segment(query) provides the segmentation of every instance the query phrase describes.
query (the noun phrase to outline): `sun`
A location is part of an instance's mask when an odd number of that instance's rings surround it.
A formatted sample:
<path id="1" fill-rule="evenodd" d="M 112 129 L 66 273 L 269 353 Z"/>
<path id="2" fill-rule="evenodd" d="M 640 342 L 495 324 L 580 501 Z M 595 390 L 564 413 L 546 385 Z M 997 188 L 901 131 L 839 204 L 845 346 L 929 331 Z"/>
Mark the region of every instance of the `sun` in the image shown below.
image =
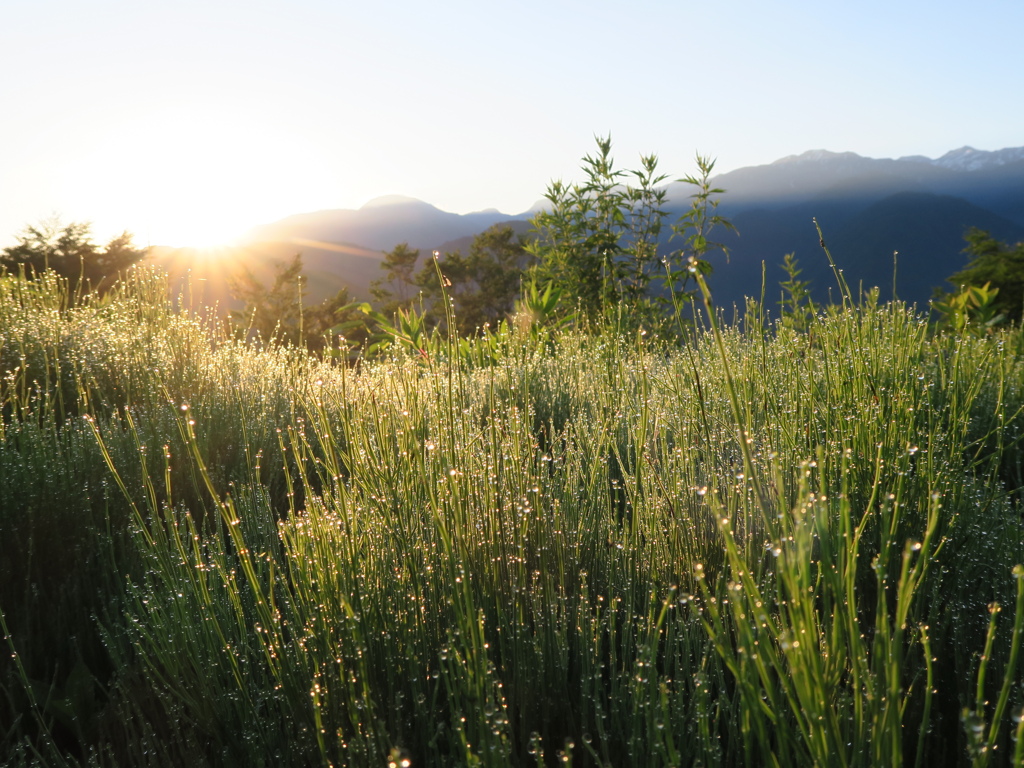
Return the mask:
<path id="1" fill-rule="evenodd" d="M 308 158 L 301 157 L 301 143 L 265 123 L 241 115 L 217 110 L 173 110 L 168 108 L 147 116 L 112 124 L 66 181 L 68 196 L 91 200 L 94 220 L 110 221 L 111 228 L 130 229 L 141 244 L 203 249 L 210 259 L 240 239 L 251 227 L 303 210 L 289 206 L 287 190 L 295 188 L 295 172 L 308 165 Z"/>

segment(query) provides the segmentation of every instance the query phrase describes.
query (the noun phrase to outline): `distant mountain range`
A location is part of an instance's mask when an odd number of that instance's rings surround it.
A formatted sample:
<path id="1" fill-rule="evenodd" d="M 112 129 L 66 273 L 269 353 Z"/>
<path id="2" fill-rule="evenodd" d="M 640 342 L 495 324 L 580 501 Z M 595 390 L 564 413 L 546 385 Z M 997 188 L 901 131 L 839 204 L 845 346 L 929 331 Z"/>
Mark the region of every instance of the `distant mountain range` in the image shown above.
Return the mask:
<path id="1" fill-rule="evenodd" d="M 962 147 L 934 160 L 915 156 L 895 160 L 865 158 L 852 153 L 832 153 L 819 150 L 784 158 L 769 165 L 739 169 L 716 177 L 715 185 L 727 190 L 718 209 L 739 229 L 739 237 L 723 237 L 732 250 L 729 264 L 717 263 L 712 286 L 720 302 L 740 302 L 744 295 L 760 295 L 762 260 L 766 266 L 766 300 L 779 296 L 778 283 L 786 277 L 779 267 L 786 252 L 795 253 L 818 298 L 825 298 L 836 283 L 820 247 L 813 219 L 821 225 L 826 243 L 852 288 L 879 286 L 883 300 L 891 298 L 895 277 L 896 296 L 924 307 L 934 287 L 950 288 L 945 279 L 966 264 L 963 235 L 971 225 L 988 230 L 998 239 L 1013 242 L 1024 240 L 1024 147 L 988 152 Z M 676 200 L 686 191 L 675 184 L 670 190 Z"/>
<path id="2" fill-rule="evenodd" d="M 254 241 L 282 241 L 297 240 L 327 242 L 334 244 L 354 244 L 379 251 L 390 250 L 399 243 L 404 242 L 415 248 L 432 250 L 444 242 L 468 235 L 474 235 L 497 223 L 527 216 L 509 216 L 494 210 L 460 215 L 443 211 L 427 203 L 413 198 L 393 195 L 372 200 L 357 210 L 330 210 L 294 215 L 251 231 L 247 239 Z"/>
<path id="3" fill-rule="evenodd" d="M 963 147 L 936 159 L 914 156 L 897 159 L 871 159 L 848 152 L 810 151 L 765 165 L 738 169 L 713 178 L 714 186 L 725 189 L 718 211 L 735 223 L 740 237 L 722 233 L 731 253 L 729 261 L 717 260 L 710 283 L 718 304 L 741 303 L 745 295 L 760 296 L 762 289 L 762 261 L 766 264 L 765 297 L 770 304 L 778 300 L 783 255 L 794 252 L 817 298 L 825 299 L 836 282 L 821 250 L 813 218 L 821 225 L 827 245 L 852 288 L 880 286 L 883 299 L 891 298 L 894 284 L 898 297 L 924 307 L 935 286 L 948 287 L 944 279 L 965 265 L 963 233 L 972 225 L 990 231 L 996 238 L 1012 242 L 1024 240 L 1024 146 L 989 152 Z M 253 230 L 236 254 L 259 273 L 269 274 L 269 262 L 302 251 L 309 279 L 311 302 L 348 286 L 355 297 L 368 298 L 370 280 L 383 275 L 378 265 L 383 253 L 403 241 L 425 253 L 467 246 L 475 234 L 505 221 L 524 233 L 535 210 L 511 216 L 492 209 L 464 215 L 445 212 L 421 200 L 396 196 L 376 199 L 357 210 L 329 210 L 295 215 Z M 667 188 L 673 219 L 689 205 L 690 187 L 678 181 Z M 166 249 L 156 260 L 170 258 Z"/>

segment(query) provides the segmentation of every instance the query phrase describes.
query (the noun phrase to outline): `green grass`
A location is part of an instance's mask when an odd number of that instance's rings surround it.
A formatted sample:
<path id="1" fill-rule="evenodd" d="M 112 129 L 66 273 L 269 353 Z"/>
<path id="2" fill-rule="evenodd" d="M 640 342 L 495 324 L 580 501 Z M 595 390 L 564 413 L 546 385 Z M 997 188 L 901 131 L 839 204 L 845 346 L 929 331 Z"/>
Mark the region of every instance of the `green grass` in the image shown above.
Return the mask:
<path id="1" fill-rule="evenodd" d="M 480 352 L 443 344 L 433 356 L 363 360 L 357 368 L 324 365 L 297 351 L 237 344 L 167 299 L 161 277 L 142 274 L 105 299 L 66 308 L 59 283 L 0 278 L 0 602 L 8 651 L 0 661 L 0 758 L 13 765 L 453 765 L 834 766 L 1023 765 L 1021 644 L 1024 546 L 1021 510 L 1024 366 L 1020 331 L 975 337 L 934 334 L 923 318 L 899 304 L 830 308 L 799 333 L 767 321 L 755 306 L 734 326 L 705 328 L 675 347 L 638 336 L 561 332 L 548 344 L 517 331 Z"/>

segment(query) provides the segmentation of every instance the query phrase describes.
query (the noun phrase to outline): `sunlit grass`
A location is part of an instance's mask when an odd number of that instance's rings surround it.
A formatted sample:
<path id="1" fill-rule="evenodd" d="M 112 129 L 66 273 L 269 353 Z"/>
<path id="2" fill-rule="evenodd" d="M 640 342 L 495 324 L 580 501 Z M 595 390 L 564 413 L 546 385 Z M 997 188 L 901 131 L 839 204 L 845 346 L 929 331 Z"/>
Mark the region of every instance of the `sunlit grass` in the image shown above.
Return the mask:
<path id="1" fill-rule="evenodd" d="M 0 750 L 13 764 L 196 765 L 458 765 L 992 765 L 1020 763 L 1021 671 L 1013 668 L 1019 646 L 1024 529 L 1019 506 L 1024 373 L 1017 330 L 981 339 L 934 335 L 922 318 L 897 304 L 828 311 L 803 334 L 768 324 L 756 309 L 717 337 L 701 330 L 682 348 L 636 338 L 562 333 L 549 345 L 518 334 L 478 355 L 452 346 L 448 355 L 365 360 L 356 368 L 324 365 L 295 350 L 249 348 L 171 306 L 160 277 L 143 275 L 108 299 L 65 309 L 58 284 L 0 279 L 0 552 L 0 601 L 12 651 L 0 666 Z"/>

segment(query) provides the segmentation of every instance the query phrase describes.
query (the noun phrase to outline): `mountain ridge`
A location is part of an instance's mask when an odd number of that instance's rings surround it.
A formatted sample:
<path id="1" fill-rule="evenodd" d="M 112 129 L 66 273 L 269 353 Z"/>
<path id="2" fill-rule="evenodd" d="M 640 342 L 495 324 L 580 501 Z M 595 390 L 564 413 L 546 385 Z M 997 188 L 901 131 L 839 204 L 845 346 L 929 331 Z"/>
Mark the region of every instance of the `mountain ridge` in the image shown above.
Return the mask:
<path id="1" fill-rule="evenodd" d="M 951 150 L 936 159 L 916 154 L 897 158 L 871 158 L 849 151 L 838 152 L 822 149 L 809 150 L 797 155 L 790 155 L 765 164 L 747 166 L 720 174 L 710 179 L 717 187 L 722 180 L 738 180 L 743 186 L 752 174 L 769 175 L 774 168 L 796 165 L 808 165 L 813 170 L 821 170 L 821 163 L 850 163 L 844 175 L 863 174 L 866 164 L 873 164 L 874 170 L 884 170 L 891 175 L 893 167 L 914 174 L 910 166 L 928 166 L 955 172 L 974 173 L 1024 161 L 1024 146 L 991 151 L 974 149 L 967 144 L 957 149 Z M 445 216 L 464 217 L 482 216 L 511 219 L 522 218 L 541 209 L 546 201 L 542 198 L 525 211 L 509 214 L 492 207 L 464 214 L 445 211 L 424 200 L 400 194 L 390 194 L 371 199 L 357 209 L 322 209 L 317 211 L 294 214 L 251 230 L 245 239 L 256 239 L 265 230 L 293 220 L 330 215 L 342 216 L 355 213 L 404 207 L 435 211 Z M 672 182 L 665 186 L 671 191 L 689 190 L 688 186 L 679 182 Z M 670 195 L 674 203 L 680 202 Z M 737 190 L 725 190 L 734 194 Z"/>
<path id="2" fill-rule="evenodd" d="M 985 152 L 966 145 L 937 157 L 869 158 L 853 153 L 816 149 L 761 165 L 744 167 L 713 176 L 710 183 L 725 190 L 717 212 L 735 223 L 741 236 L 723 235 L 731 249 L 730 261 L 718 260 L 711 285 L 719 304 L 741 304 L 745 295 L 760 295 L 761 263 L 765 262 L 768 296 L 785 276 L 779 268 L 785 254 L 795 252 L 818 299 L 826 299 L 831 274 L 820 251 L 813 219 L 819 222 L 850 284 L 889 286 L 887 297 L 896 283 L 897 296 L 924 306 L 935 287 L 945 287 L 945 278 L 965 265 L 963 234 L 967 227 L 991 228 L 998 239 L 1024 240 L 1024 146 Z M 544 199 L 520 214 L 507 214 L 492 208 L 465 214 L 446 212 L 427 202 L 400 194 L 373 198 L 358 209 L 332 209 L 296 214 L 253 229 L 237 250 L 242 263 L 260 265 L 301 250 L 323 289 L 347 286 L 355 297 L 369 299 L 369 281 L 382 275 L 377 265 L 385 252 L 404 242 L 426 254 L 436 249 L 466 249 L 474 236 L 496 224 L 509 223 L 520 232 L 528 232 L 527 220 L 543 207 Z M 680 181 L 667 184 L 668 211 L 672 220 L 689 207 L 693 187 Z M 895 282 L 892 274 L 893 250 L 901 252 Z"/>

